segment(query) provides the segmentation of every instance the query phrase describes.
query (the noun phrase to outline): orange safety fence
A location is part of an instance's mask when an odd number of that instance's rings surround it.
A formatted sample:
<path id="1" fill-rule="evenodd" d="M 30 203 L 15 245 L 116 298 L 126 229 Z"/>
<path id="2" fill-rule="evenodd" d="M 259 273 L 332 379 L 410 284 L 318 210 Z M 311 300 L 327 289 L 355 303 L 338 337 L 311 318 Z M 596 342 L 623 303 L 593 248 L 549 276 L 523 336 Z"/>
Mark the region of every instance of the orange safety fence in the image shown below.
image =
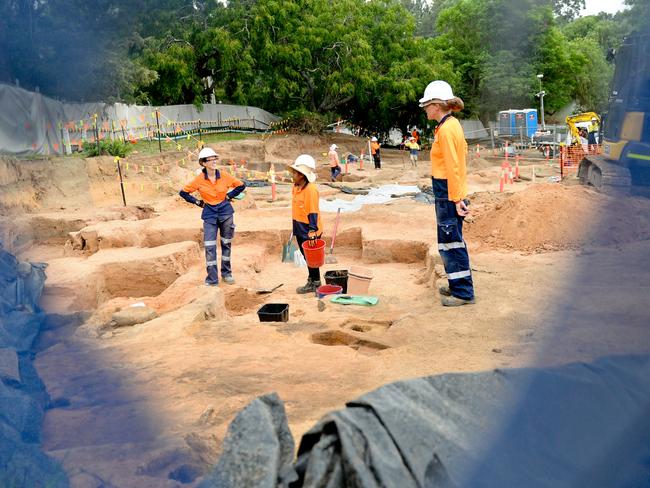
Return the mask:
<path id="1" fill-rule="evenodd" d="M 575 145 L 568 146 L 561 146 L 559 158 L 561 179 L 563 179 L 569 176 L 576 175 L 581 161 L 588 155 L 597 155 L 601 154 L 602 146 L 597 144 L 595 145 L 591 144 L 589 145 L 585 144 Z"/>

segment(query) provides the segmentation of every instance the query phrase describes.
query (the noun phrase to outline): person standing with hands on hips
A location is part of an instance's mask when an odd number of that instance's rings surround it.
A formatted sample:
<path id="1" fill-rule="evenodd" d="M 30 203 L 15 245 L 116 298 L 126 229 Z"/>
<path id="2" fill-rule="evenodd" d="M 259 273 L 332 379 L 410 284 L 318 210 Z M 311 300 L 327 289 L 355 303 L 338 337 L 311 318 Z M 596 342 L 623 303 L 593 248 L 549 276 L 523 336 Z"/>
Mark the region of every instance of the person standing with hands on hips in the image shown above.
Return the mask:
<path id="1" fill-rule="evenodd" d="M 440 80 L 429 83 L 420 101 L 420 107 L 424 108 L 428 120 L 436 120 L 438 124 L 435 130 L 435 138 L 430 151 L 431 160 L 432 184 L 435 200 L 438 246 L 448 279 L 448 286 L 440 286 L 441 302 L 443 306 L 459 306 L 474 303 L 475 297 L 467 247 L 462 234 L 463 219 L 469 212 L 465 198 L 467 194 L 466 159 L 468 148 L 460 122 L 451 114 L 465 108 L 461 98 L 455 97 L 449 84 Z"/>
<path id="2" fill-rule="evenodd" d="M 308 242 L 308 245 L 314 245 L 316 239 L 322 235 L 322 226 L 319 209 L 319 193 L 314 183 L 316 179 L 316 163 L 313 157 L 303 153 L 295 159 L 294 164 L 290 166 L 293 181 L 292 198 L 292 222 L 293 234 L 296 238 L 300 252 L 304 255 L 303 243 Z M 314 293 L 321 285 L 320 268 L 308 268 L 308 279 L 306 284 L 296 289 L 297 294 Z"/>
<path id="3" fill-rule="evenodd" d="M 217 256 L 217 234 L 220 233 L 221 249 L 221 274 L 224 282 L 232 285 L 235 281 L 232 275 L 231 260 L 231 246 L 235 228 L 233 215 L 234 209 L 230 201 L 242 192 L 245 188 L 245 183 L 222 170 L 217 169 L 220 158 L 212 148 L 203 148 L 199 153 L 199 164 L 203 168 L 200 174 L 180 191 L 180 196 L 188 202 L 203 208 L 202 214 L 207 275 L 205 285 L 214 286 L 218 285 Z M 198 199 L 190 194 L 198 191 L 202 199 Z"/>

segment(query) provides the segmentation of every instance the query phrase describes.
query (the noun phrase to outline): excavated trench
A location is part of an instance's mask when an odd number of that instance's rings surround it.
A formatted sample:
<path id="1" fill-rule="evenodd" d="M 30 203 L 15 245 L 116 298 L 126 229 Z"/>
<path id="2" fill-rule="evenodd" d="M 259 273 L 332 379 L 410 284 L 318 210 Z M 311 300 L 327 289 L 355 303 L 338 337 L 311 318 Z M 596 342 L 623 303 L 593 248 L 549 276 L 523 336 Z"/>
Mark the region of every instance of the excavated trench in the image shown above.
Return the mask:
<path id="1" fill-rule="evenodd" d="M 290 236 L 285 209 L 278 218 L 272 206 L 255 212 L 255 217 L 247 219 L 243 211 L 237 218 L 238 227 L 234 244 L 236 285 L 207 288 L 202 285 L 205 272 L 200 221 L 186 206 L 168 203 L 164 211 L 147 205 L 60 211 L 21 216 L 2 229 L 15 247 L 33 262 L 46 255 L 49 263 L 42 305 L 52 314 L 79 318 L 43 330 L 34 362 L 52 399 L 43 424 L 43 446 L 47 453 L 61 462 L 76 486 L 111 483 L 117 486 L 163 486 L 168 483 L 194 484 L 214 462 L 227 424 L 254 394 L 276 386 L 309 383 L 328 374 L 319 360 L 301 372 L 284 369 L 281 361 L 304 349 L 307 355 L 304 364 L 323 355 L 347 361 L 380 355 L 394 346 L 382 337 L 409 306 L 387 296 L 377 307 L 349 308 L 327 303 L 324 313 L 317 312 L 315 298 L 296 295 L 294 289 L 303 282 L 306 270 L 281 261 L 282 246 Z M 403 274 L 426 274 L 429 245 L 405 236 L 394 239 L 362 231 L 366 223 L 359 219 L 339 228 L 334 255 L 339 262 L 326 265 L 324 269 L 346 269 L 353 264 L 372 267 L 377 275 L 370 290 L 381 295 Z M 261 304 L 286 301 L 290 306 L 289 323 L 260 323 L 256 313 Z M 258 290 L 284 285 L 271 293 L 259 294 Z M 314 408 L 305 408 L 304 416 L 312 418 Z M 118 324 L 116 316 L 127 314 L 127 320 Z M 334 405 L 316 396 L 320 406 Z M 329 249 L 331 227 L 325 233 Z M 334 218 L 327 214 L 327 225 L 331 226 Z M 421 286 L 411 284 L 415 294 Z"/>

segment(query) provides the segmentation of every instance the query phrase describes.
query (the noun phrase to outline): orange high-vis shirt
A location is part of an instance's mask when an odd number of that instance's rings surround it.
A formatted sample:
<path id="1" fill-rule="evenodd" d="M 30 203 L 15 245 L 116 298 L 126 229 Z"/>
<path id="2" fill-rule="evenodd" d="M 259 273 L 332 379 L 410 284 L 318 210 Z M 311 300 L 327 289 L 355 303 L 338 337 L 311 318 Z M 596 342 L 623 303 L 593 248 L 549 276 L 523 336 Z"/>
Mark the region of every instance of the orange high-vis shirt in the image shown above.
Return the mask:
<path id="1" fill-rule="evenodd" d="M 303 188 L 294 185 L 292 191 L 292 218 L 293 220 L 303 224 L 309 224 L 309 214 L 317 214 L 317 234 L 320 235 L 322 231 L 322 227 L 321 218 L 319 210 L 319 192 L 314 184 L 309 183 Z"/>
<path id="2" fill-rule="evenodd" d="M 380 144 L 377 142 L 372 142 L 371 145 L 371 153 L 372 155 L 376 154 L 377 149 L 381 148 L 380 147 Z"/>
<path id="3" fill-rule="evenodd" d="M 193 180 L 183 188 L 183 191 L 191 193 L 198 191 L 202 197 L 203 201 L 211 205 L 215 205 L 222 202 L 226 199 L 226 195 L 229 190 L 243 184 L 243 182 L 222 170 L 218 170 L 218 177 L 214 183 L 209 180 L 203 171 Z"/>
<path id="4" fill-rule="evenodd" d="M 468 148 L 460 122 L 455 117 L 448 117 L 436 131 L 435 138 L 430 151 L 431 165 L 431 174 L 435 179 L 447 179 L 448 189 L 448 200 L 457 202 L 465 198 L 467 194 L 466 159 Z"/>
<path id="5" fill-rule="evenodd" d="M 338 154 L 335 150 L 331 150 L 328 154 L 330 165 L 330 167 L 334 168 L 338 166 L 339 166 L 339 159 Z"/>

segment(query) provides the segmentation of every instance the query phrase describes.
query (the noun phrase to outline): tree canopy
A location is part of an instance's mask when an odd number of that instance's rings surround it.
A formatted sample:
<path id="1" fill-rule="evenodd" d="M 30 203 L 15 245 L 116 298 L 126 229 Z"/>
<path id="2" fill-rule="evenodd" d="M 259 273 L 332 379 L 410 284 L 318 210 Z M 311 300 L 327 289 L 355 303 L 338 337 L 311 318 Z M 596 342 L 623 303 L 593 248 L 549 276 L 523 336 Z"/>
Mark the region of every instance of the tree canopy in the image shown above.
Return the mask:
<path id="1" fill-rule="evenodd" d="M 417 102 L 426 84 L 435 79 L 446 79 L 466 104 L 465 115 L 491 120 L 500 109 L 538 107 L 539 74 L 543 74 L 546 110 L 550 115 L 575 99 L 583 109 L 604 110 L 614 66 L 605 59 L 630 31 L 648 26 L 649 8 L 646 0 L 626 0 L 629 10 L 614 15 L 578 17 L 585 0 L 234 0 L 224 3 L 213 0 L 97 0 L 89 3 L 78 0 L 7 0 L 0 5 L 0 80 L 11 83 L 18 79 L 21 86 L 66 100 L 97 100 L 148 103 L 154 105 L 184 103 L 207 104 L 212 96 L 225 103 L 255 105 L 280 115 L 301 111 L 345 118 L 374 132 L 424 121 Z"/>

